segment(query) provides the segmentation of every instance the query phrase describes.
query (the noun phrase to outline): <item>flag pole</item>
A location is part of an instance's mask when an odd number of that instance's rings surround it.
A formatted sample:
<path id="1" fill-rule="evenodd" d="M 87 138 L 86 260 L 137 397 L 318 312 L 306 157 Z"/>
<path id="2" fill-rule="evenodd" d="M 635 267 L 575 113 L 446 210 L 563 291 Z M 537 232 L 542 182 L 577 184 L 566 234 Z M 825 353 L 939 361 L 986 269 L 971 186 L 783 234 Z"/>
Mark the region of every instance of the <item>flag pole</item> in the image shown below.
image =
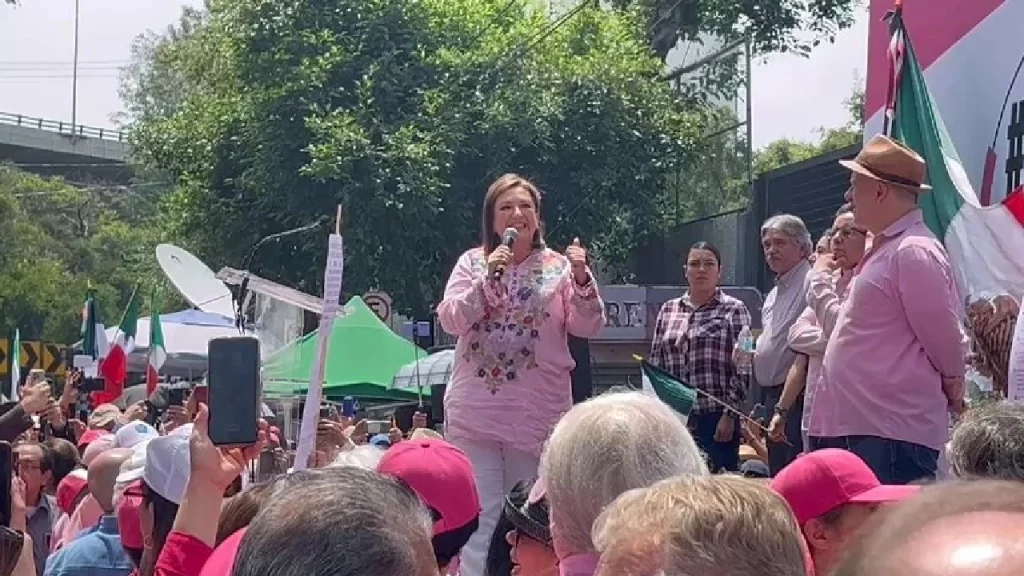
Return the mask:
<path id="1" fill-rule="evenodd" d="M 749 416 L 734 408 L 732 406 L 716 397 L 704 391 L 694 387 L 688 387 L 698 394 L 709 399 L 729 412 L 735 414 L 740 419 L 750 423 L 768 437 L 769 431 L 760 423 Z M 783 443 L 790 447 L 794 447 L 785 436 Z M 644 361 L 644 357 L 634 354 L 634 358 L 642 362 Z"/>
<path id="2" fill-rule="evenodd" d="M 883 20 L 889 23 L 890 40 L 887 52 L 891 68 L 888 77 L 887 96 L 883 113 L 883 135 L 890 135 L 895 113 L 895 104 L 898 97 L 897 93 L 899 80 L 901 75 L 902 60 L 898 54 L 894 54 L 893 42 L 896 41 L 896 34 L 899 34 L 903 25 L 902 18 L 903 0 L 894 0 L 893 10 L 886 13 Z M 899 48 L 898 43 L 895 49 Z"/>
<path id="3" fill-rule="evenodd" d="M 121 327 L 126 317 L 127 312 L 131 307 L 133 301 L 134 301 L 139 285 L 137 282 L 134 287 L 128 302 L 123 312 L 114 334 L 113 342 L 116 342 L 119 334 L 121 334 Z"/>

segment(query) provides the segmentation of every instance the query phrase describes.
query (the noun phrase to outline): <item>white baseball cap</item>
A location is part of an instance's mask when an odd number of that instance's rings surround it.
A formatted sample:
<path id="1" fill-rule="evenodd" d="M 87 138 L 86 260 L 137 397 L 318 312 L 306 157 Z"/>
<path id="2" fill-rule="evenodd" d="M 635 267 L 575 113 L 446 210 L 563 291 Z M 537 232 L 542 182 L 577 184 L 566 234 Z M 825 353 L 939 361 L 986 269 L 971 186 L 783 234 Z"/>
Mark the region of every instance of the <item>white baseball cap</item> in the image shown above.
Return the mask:
<path id="1" fill-rule="evenodd" d="M 125 425 L 116 431 L 116 446 L 123 448 L 133 448 L 144 441 L 159 437 L 158 431 L 148 423 L 137 421 Z"/>
<path id="2" fill-rule="evenodd" d="M 119 474 L 115 480 L 115 484 L 127 484 L 142 478 L 145 467 L 147 454 L 147 448 L 150 441 L 151 440 L 147 439 L 133 446 L 133 453 L 131 457 L 122 463 Z"/>
<path id="3" fill-rule="evenodd" d="M 189 435 L 173 433 L 172 434 L 150 440 L 146 449 L 146 460 L 142 477 L 144 481 L 151 489 L 164 498 L 176 504 L 180 504 L 183 498 L 190 475 L 191 462 L 190 458 Z"/>

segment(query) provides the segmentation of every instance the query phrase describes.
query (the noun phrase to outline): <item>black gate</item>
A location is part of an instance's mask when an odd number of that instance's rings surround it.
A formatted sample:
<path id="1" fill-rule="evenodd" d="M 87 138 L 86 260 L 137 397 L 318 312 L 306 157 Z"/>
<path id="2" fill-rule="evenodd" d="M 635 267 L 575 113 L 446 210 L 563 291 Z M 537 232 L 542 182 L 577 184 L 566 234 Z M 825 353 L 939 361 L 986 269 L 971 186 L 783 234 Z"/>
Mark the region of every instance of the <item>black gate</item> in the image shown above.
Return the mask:
<path id="1" fill-rule="evenodd" d="M 1022 185 L 1022 171 L 1024 171 L 1024 101 L 1012 104 L 1010 121 L 1007 129 L 1009 143 L 1006 164 L 1006 179 L 1007 185 L 1006 192 L 1007 196 L 1018 187 Z"/>
<path id="2" fill-rule="evenodd" d="M 771 215 L 786 213 L 800 217 L 806 224 L 814 242 L 832 225 L 836 211 L 845 202 L 844 195 L 849 186 L 850 172 L 838 164 L 839 160 L 852 158 L 860 149 L 859 144 L 825 154 L 763 174 L 754 182 L 752 211 L 757 225 L 750 230 L 747 240 L 747 250 L 760 250 L 759 225 Z M 762 258 L 750 258 L 746 260 L 754 265 L 747 270 L 751 283 L 766 293 L 771 289 L 773 282 L 771 273 Z"/>

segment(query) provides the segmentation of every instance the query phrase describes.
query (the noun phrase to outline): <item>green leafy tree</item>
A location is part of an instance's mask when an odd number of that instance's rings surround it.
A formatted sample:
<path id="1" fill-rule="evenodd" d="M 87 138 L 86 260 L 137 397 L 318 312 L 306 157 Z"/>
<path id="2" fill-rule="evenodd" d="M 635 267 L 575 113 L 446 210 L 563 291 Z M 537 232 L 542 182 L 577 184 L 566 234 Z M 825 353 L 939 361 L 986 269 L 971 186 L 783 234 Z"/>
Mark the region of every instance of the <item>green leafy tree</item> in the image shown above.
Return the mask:
<path id="1" fill-rule="evenodd" d="M 115 324 L 134 286 L 140 282 L 149 282 L 158 277 L 153 251 L 159 235 L 156 226 L 157 209 L 137 206 L 144 203 L 130 188 L 75 188 L 56 178 L 43 178 L 0 165 L 0 244 L 8 248 L 0 253 L 0 329 L 7 333 L 19 326 L 25 339 L 43 339 L 67 343 L 77 341 L 81 318 L 81 308 L 89 284 L 95 289 L 106 324 Z"/>
<path id="2" fill-rule="evenodd" d="M 217 0 L 187 37 L 157 44 L 146 75 L 177 79 L 186 87 L 183 104 L 139 116 L 132 133 L 138 161 L 168 173 L 180 186 L 166 201 L 166 219 L 191 247 L 213 264 L 238 263 L 260 237 L 334 215 L 336 204 L 344 206 L 347 292 L 379 288 L 391 292 L 400 311 L 425 315 L 440 297 L 449 269 L 459 253 L 478 242 L 479 211 L 485 187 L 503 172 L 517 171 L 535 180 L 544 191 L 543 210 L 549 244 L 562 248 L 579 235 L 617 278 L 626 278 L 632 249 L 646 238 L 660 233 L 679 170 L 693 151 L 706 120 L 658 79 L 662 64 L 649 53 L 637 12 L 620 13 L 587 7 L 556 28 L 526 0 L 427 0 L 415 3 L 362 0 L 321 1 Z M 325 242 L 322 234 L 307 234 L 263 246 L 251 268 L 261 275 L 316 293 L 321 282 Z M 128 98 L 153 98 L 146 88 Z"/>
<path id="3" fill-rule="evenodd" d="M 612 4 L 619 8 L 638 8 L 643 12 L 650 27 L 649 41 L 652 48 L 663 60 L 679 41 L 699 41 L 703 35 L 730 40 L 749 34 L 755 54 L 790 52 L 806 55 L 822 41 L 832 42 L 839 30 L 849 27 L 854 22 L 854 11 L 860 4 L 859 0 L 746 0 L 613 0 Z"/>
<path id="4" fill-rule="evenodd" d="M 850 97 L 843 102 L 851 117 L 844 126 L 828 129 L 822 127 L 817 130 L 819 137 L 816 143 L 802 142 L 784 138 L 771 143 L 754 154 L 754 172 L 760 174 L 836 150 L 859 144 L 862 140 L 864 117 L 864 92 L 861 81 L 855 77 L 854 87 Z"/>

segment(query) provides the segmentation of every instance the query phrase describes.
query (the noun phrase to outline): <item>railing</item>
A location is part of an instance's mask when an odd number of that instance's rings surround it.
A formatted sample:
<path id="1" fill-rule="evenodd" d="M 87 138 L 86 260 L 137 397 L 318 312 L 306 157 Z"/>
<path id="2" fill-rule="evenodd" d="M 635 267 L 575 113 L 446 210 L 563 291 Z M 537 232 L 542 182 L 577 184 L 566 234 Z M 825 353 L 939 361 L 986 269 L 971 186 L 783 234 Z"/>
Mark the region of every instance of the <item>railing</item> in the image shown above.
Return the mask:
<path id="1" fill-rule="evenodd" d="M 72 136 L 97 138 L 105 140 L 123 142 L 125 138 L 124 132 L 120 130 L 99 128 L 77 125 L 68 122 L 44 119 L 15 114 L 0 112 L 0 124 L 23 126 Z"/>

